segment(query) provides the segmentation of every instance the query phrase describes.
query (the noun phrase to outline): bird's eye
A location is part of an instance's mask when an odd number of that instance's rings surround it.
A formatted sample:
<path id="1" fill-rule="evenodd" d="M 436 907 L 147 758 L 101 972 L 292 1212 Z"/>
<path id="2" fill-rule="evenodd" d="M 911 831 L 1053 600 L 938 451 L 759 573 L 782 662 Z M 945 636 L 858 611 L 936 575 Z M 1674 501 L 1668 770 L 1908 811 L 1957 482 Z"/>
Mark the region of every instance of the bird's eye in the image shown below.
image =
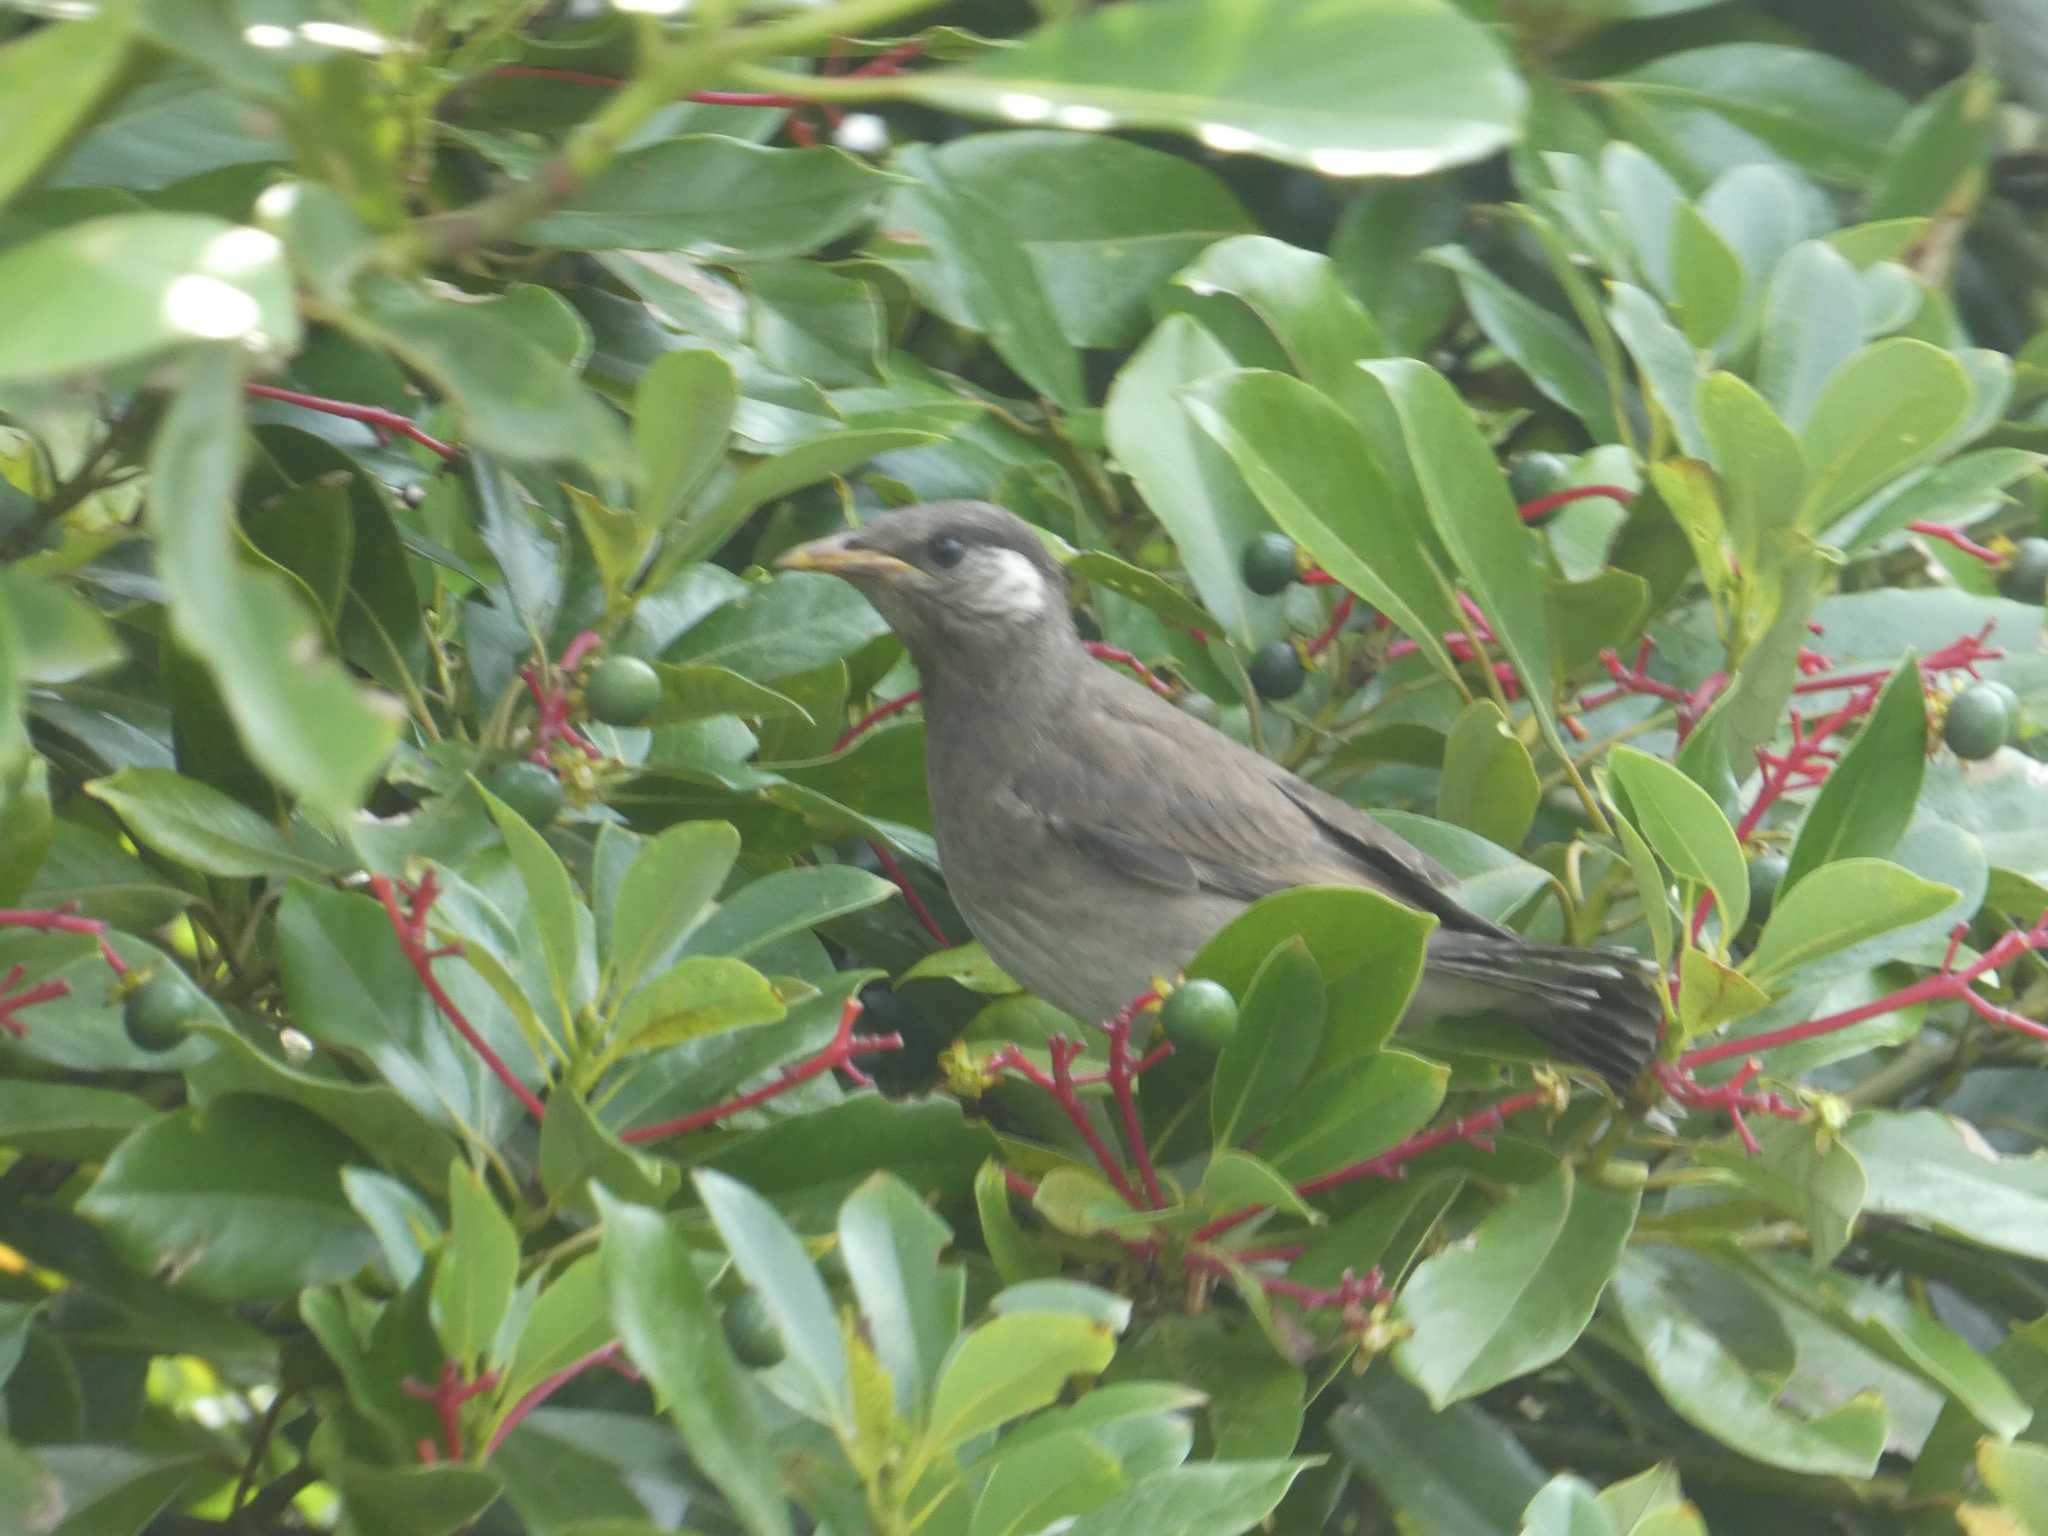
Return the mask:
<path id="1" fill-rule="evenodd" d="M 965 545 L 961 539 L 951 534 L 942 533 L 932 537 L 928 542 L 927 553 L 933 564 L 941 568 L 950 568 L 956 565 L 965 553 Z"/>

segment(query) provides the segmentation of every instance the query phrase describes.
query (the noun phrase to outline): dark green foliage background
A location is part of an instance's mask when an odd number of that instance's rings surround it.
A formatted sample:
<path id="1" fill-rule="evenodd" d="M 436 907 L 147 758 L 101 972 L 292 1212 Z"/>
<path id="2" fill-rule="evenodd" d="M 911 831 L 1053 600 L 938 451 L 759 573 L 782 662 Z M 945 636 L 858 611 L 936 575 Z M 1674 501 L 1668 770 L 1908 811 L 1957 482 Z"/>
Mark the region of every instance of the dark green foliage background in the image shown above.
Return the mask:
<path id="1" fill-rule="evenodd" d="M 1997 562 L 2048 525 L 2048 20 L 2031 0 L 1151 0 L 698 2 L 679 14 L 486 0 L 55 0 L 0 8 L 0 907 L 90 918 L 128 974 L 175 990 L 130 1002 L 92 932 L 0 925 L 6 992 L 64 982 L 0 1035 L 0 1533 L 185 1536 L 334 1527 L 368 1536 L 854 1532 L 934 1536 L 1413 1532 L 1434 1536 L 2048 1535 L 2048 1116 L 2037 929 L 2048 903 L 2043 601 Z M 1059 543 L 1091 633 L 1172 680 L 1178 702 L 1393 824 L 1453 869 L 1465 901 L 1546 941 L 1629 945 L 1674 969 L 1669 1084 L 1622 1103 L 1476 1025 L 1392 1039 L 1428 924 L 1363 892 L 1288 895 L 1233 926 L 1191 965 L 1240 1005 L 1141 1084 L 1167 1208 L 1133 1213 L 1048 1096 L 977 1068 L 1077 1028 L 914 921 L 875 848 L 963 940 L 935 863 L 915 712 L 841 734 L 916 683 L 898 645 L 850 587 L 770 565 L 790 545 L 899 503 L 997 499 Z M 1917 667 L 1972 636 L 2017 702 L 2009 744 L 1962 762 L 1940 743 L 1961 672 Z M 431 878 L 435 981 L 521 1087 L 495 1077 L 420 983 L 370 882 Z M 644 724 L 594 722 L 561 656 L 586 631 L 658 680 Z M 1869 1011 L 1764 1052 L 1756 1156 L 1709 1101 L 1746 1054 L 1717 1040 Z M 1304 1202 L 1292 1189 L 1514 1096 L 1533 1109 Z M 1765 790 L 1756 761 L 1853 698 L 1825 784 Z M 1243 548 L 1280 532 L 1341 584 L 1246 587 Z M 903 1051 L 811 1073 L 853 996 Z M 2003 944 L 1972 1008 L 1935 976 L 1959 924 L 1962 966 Z M 1345 1311 L 1316 1298 L 1377 1264 L 1395 1299 Z M 1574 499 L 1526 529 L 1514 503 L 1590 484 L 1631 493 Z M 537 693 L 592 742 L 538 741 Z M 1098 1088 L 1084 1113 L 1112 1147 L 1123 1130 Z M 634 1135 L 747 1096 L 680 1137 Z M 474 1387 L 446 1422 L 423 1392 Z"/>

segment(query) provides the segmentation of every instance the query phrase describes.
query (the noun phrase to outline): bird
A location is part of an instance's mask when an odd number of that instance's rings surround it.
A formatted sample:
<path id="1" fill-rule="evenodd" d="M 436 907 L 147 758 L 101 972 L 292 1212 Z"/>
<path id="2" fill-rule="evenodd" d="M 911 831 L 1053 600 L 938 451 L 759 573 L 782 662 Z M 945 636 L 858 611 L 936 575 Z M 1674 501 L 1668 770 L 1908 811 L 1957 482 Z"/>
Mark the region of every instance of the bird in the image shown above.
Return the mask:
<path id="1" fill-rule="evenodd" d="M 1451 873 L 1387 827 L 1090 656 L 1076 623 L 1066 569 L 1031 525 L 991 502 L 949 501 L 907 506 L 783 552 L 780 567 L 841 577 L 862 593 L 907 647 L 922 686 L 927 782 L 940 869 L 958 911 L 990 957 L 1026 990 L 1081 1020 L 1103 1020 L 1185 966 L 1206 940 L 1259 898 L 1305 884 L 1366 887 L 1435 917 L 1421 981 L 1402 1021 L 1406 1026 L 1449 1015 L 1488 1014 L 1527 1028 L 1551 1058 L 1589 1068 L 1620 1092 L 1636 1082 L 1657 1046 L 1662 1016 L 1655 969 L 1627 952 L 1536 943 L 1458 903 Z"/>

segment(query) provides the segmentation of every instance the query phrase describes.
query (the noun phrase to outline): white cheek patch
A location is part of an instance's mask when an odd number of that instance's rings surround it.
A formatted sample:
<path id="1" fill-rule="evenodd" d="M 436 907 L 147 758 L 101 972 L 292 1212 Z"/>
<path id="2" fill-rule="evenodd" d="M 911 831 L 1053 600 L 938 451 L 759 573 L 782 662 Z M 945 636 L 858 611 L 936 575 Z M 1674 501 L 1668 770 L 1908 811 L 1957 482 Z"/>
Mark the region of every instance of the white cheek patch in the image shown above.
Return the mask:
<path id="1" fill-rule="evenodd" d="M 976 612 L 1004 618 L 1017 619 L 1032 617 L 1044 611 L 1048 602 L 1048 590 L 1043 576 L 1025 555 L 1009 549 L 989 549 L 975 552 L 969 600 Z"/>

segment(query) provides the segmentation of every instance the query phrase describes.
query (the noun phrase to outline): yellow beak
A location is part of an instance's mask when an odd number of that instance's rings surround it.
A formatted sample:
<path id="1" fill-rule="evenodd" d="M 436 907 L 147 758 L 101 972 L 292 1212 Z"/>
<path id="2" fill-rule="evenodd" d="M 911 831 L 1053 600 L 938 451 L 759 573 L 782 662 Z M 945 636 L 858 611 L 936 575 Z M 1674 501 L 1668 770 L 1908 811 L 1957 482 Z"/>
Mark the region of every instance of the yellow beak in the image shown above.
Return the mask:
<path id="1" fill-rule="evenodd" d="M 774 562 L 780 567 L 792 570 L 822 572 L 850 579 L 860 577 L 892 577 L 916 573 L 916 567 L 894 556 L 859 546 L 856 532 L 846 532 L 807 542 L 785 552 Z"/>

